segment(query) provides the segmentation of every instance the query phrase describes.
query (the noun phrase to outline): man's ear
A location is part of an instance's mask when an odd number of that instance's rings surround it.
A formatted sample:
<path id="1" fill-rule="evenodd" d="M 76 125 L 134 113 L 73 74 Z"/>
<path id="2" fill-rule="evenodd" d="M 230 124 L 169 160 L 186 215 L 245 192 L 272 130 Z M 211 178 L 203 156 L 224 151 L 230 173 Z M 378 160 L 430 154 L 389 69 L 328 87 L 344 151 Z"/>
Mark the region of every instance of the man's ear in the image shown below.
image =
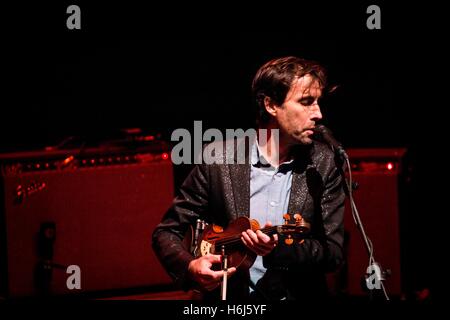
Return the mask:
<path id="1" fill-rule="evenodd" d="M 270 115 L 275 116 L 276 116 L 277 112 L 277 105 L 271 98 L 266 96 L 265 98 L 264 96 L 264 106 L 266 110 Z"/>

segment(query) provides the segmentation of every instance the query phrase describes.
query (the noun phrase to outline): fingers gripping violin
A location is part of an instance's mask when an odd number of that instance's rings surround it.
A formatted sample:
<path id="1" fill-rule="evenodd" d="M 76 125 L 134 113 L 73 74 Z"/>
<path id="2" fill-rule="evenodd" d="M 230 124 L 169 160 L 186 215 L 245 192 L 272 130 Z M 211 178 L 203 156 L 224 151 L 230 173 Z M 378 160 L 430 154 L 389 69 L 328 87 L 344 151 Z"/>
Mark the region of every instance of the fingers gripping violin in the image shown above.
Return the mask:
<path id="1" fill-rule="evenodd" d="M 285 244 L 292 245 L 296 241 L 303 242 L 304 238 L 308 236 L 310 229 L 310 224 L 299 214 L 294 215 L 295 223 L 290 223 L 291 216 L 286 213 L 283 217 L 285 221 L 283 225 L 272 226 L 261 229 L 259 223 L 255 220 L 244 217 L 240 217 L 230 223 L 226 229 L 220 226 L 214 224 L 210 225 L 206 225 L 200 219 L 197 223 L 197 227 L 195 232 L 191 230 L 185 239 L 185 243 L 189 244 L 191 253 L 196 257 L 204 256 L 208 254 L 226 254 L 228 259 L 228 268 L 234 267 L 250 269 L 256 258 L 256 254 L 245 246 L 241 239 L 241 233 L 249 229 L 255 231 L 259 230 L 265 234 L 269 235 L 280 234 L 286 236 L 284 240 Z"/>

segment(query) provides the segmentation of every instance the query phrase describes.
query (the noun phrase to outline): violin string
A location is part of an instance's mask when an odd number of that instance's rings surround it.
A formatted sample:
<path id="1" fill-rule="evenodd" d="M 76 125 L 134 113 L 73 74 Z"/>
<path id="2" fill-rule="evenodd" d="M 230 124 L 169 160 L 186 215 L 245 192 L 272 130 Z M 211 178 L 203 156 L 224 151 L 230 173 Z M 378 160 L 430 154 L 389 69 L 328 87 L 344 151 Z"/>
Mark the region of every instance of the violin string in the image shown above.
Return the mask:
<path id="1" fill-rule="evenodd" d="M 232 236 L 225 237 L 221 239 L 220 239 L 215 242 L 216 247 L 224 245 L 231 246 L 229 245 L 240 244 L 242 243 L 240 235 L 234 235 Z M 263 233 L 268 234 L 273 231 L 275 231 L 277 227 L 276 226 L 274 227 L 269 227 L 262 229 L 260 229 Z"/>
<path id="2" fill-rule="evenodd" d="M 216 246 L 227 245 L 231 245 L 237 243 L 241 243 L 241 235 L 234 235 L 232 236 L 228 236 L 216 241 Z M 263 229 L 258 229 L 262 232 L 266 234 L 267 234 L 277 229 L 276 225 L 271 227 L 267 227 Z"/>

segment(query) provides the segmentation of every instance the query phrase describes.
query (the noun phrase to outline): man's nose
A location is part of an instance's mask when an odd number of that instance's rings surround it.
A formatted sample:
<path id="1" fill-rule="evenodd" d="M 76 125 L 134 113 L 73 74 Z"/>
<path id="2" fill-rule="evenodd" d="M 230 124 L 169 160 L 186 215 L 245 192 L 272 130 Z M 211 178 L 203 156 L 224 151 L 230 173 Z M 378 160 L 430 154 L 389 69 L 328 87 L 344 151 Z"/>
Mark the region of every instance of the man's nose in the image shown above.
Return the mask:
<path id="1" fill-rule="evenodd" d="M 322 119 L 322 112 L 321 114 L 320 106 L 317 104 L 316 104 L 311 114 L 311 120 L 316 121 L 318 121 Z"/>

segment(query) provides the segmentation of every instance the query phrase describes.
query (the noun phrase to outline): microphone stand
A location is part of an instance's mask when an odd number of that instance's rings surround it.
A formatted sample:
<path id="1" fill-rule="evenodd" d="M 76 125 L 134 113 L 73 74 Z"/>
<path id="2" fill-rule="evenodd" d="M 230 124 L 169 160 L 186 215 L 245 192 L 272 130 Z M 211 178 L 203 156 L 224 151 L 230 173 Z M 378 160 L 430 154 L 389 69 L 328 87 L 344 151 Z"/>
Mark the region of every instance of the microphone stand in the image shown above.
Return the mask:
<path id="1" fill-rule="evenodd" d="M 347 166 L 349 175 L 349 179 L 347 180 L 344 172 L 341 165 L 338 167 L 341 168 L 341 173 L 345 182 L 345 186 L 344 190 L 346 194 L 349 198 L 351 209 L 352 215 L 355 223 L 362 236 L 369 258 L 369 265 L 366 271 L 374 270 L 375 276 L 376 285 L 379 284 L 379 288 L 375 289 L 382 289 L 384 296 L 385 300 L 389 301 L 390 299 L 386 291 L 383 281 L 386 279 L 385 276 L 388 272 L 383 271 L 380 265 L 376 261 L 374 257 L 374 250 L 373 245 L 370 239 L 367 235 L 364 227 L 359 215 L 356 205 L 354 201 L 352 192 L 353 188 L 352 175 L 350 162 L 348 156 L 341 146 L 337 154 L 340 160 L 344 159 Z M 366 285 L 368 289 L 372 291 L 375 287 L 371 288 L 371 284 L 372 276 L 366 278 Z M 371 293 L 371 300 L 373 299 L 373 295 Z"/>

